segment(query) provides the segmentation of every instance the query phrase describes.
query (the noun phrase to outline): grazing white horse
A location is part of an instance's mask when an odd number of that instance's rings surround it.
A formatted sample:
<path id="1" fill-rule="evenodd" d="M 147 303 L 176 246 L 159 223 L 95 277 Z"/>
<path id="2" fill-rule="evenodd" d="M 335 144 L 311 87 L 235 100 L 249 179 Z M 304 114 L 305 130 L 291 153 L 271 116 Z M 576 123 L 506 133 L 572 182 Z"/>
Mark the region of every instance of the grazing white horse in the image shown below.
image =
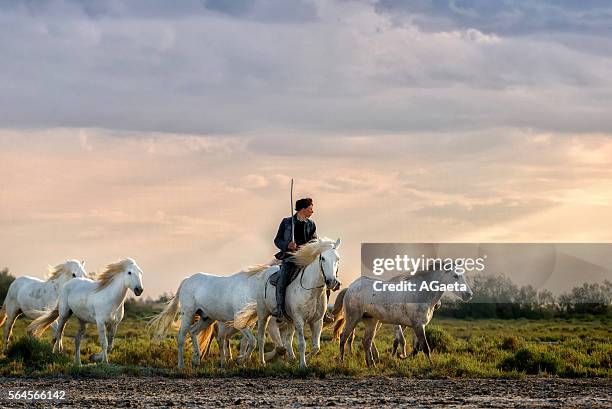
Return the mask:
<path id="1" fill-rule="evenodd" d="M 248 343 L 246 351 L 238 358 L 239 362 L 247 361 L 256 345 L 256 340 L 251 328 L 255 322 L 255 314 L 244 316 L 242 322 L 238 323 L 235 318 L 243 311 L 245 305 L 255 304 L 256 300 L 261 273 L 278 271 L 279 267 L 266 265 L 253 267 L 230 276 L 220 276 L 203 273 L 197 273 L 183 280 L 179 286 L 175 296 L 161 313 L 153 319 L 149 323 L 157 340 L 162 339 L 175 321 L 176 314 L 180 311 L 182 315 L 180 326 L 177 337 L 178 359 L 178 368 L 184 368 L 184 345 L 187 333 L 190 333 L 193 347 L 192 366 L 196 368 L 200 360 L 202 342 L 198 342 L 198 335 L 204 331 L 211 331 L 213 324 L 217 321 L 225 324 L 219 331 L 220 365 L 225 366 L 226 357 L 231 356 L 229 350 L 229 337 L 233 334 L 225 327 L 233 327 L 242 333 Z M 195 320 L 196 314 L 200 319 Z"/>
<path id="2" fill-rule="evenodd" d="M 100 358 L 102 362 L 108 363 L 108 354 L 112 347 L 115 334 L 119 323 L 123 319 L 124 309 L 124 304 L 129 288 L 138 296 L 143 293 L 142 271 L 133 259 L 127 258 L 118 262 L 108 265 L 95 281 L 90 279 L 82 278 L 72 280 L 62 288 L 55 309 L 37 319 L 28 326 L 28 331 L 35 336 L 40 336 L 48 326 L 57 319 L 58 323 L 58 332 L 53 351 L 61 351 L 61 341 L 66 322 L 73 313 L 78 318 L 79 328 L 75 337 L 75 361 L 76 365 L 81 365 L 80 350 L 80 344 L 88 323 L 95 323 L 97 327 L 102 350 Z"/>
<path id="3" fill-rule="evenodd" d="M 0 312 L 0 326 L 5 324 L 3 335 L 4 343 L 3 352 L 6 353 L 14 322 L 22 314 L 31 319 L 35 319 L 55 307 L 61 287 L 73 278 L 88 276 L 84 269 L 84 263 L 74 259 L 50 268 L 47 281 L 25 276 L 16 278 L 10 285 Z M 53 325 L 54 339 L 57 334 L 57 325 Z"/>
<path id="4" fill-rule="evenodd" d="M 286 288 L 286 311 L 292 317 L 293 325 L 287 325 L 281 328 L 281 336 L 286 350 L 291 356 L 292 352 L 291 341 L 294 329 L 298 336 L 298 349 L 300 356 L 300 367 L 305 369 L 306 365 L 304 327 L 307 323 L 310 327 L 312 336 L 312 348 L 309 358 L 317 354 L 320 349 L 320 338 L 326 306 L 325 288 L 336 290 L 340 285 L 337 276 L 340 257 L 338 251 L 341 244 L 341 240 L 334 241 L 327 238 L 318 238 L 303 245 L 291 256 L 294 263 L 302 269 L 297 278 Z M 257 300 L 257 304 L 246 306 L 241 316 L 237 318 L 238 323 L 256 314 L 258 321 L 258 332 L 259 360 L 260 364 L 265 365 L 264 341 L 266 329 L 270 315 L 276 310 L 276 301 L 275 292 L 269 281 L 273 271 L 267 270 L 261 276 Z"/>
<path id="5" fill-rule="evenodd" d="M 380 281 L 366 276 L 360 277 L 351 284 L 344 293 L 340 295 L 344 312 L 345 326 L 340 337 L 340 361 L 344 359 L 344 347 L 347 340 L 351 335 L 359 322 L 363 321 L 365 325 L 365 331 L 363 342 L 366 363 L 369 367 L 375 365 L 375 359 L 374 355 L 378 355 L 372 343 L 380 323 L 413 327 L 416 338 L 414 355 L 421 349 L 429 359 L 430 351 L 425 334 L 425 327 L 433 317 L 433 313 L 443 294 L 449 285 L 456 285 L 458 290 L 453 293 L 460 296 L 463 301 L 468 301 L 473 294 L 463 274 L 458 274 L 453 269 L 443 270 L 423 271 L 413 275 L 397 277 L 390 281 L 396 284 L 400 281 L 410 281 L 418 291 L 376 291 L 375 287 L 381 289 L 380 285 L 375 286 L 375 282 Z M 429 286 L 437 282 L 439 290 L 432 290 Z M 421 290 L 423 282 L 428 284 L 428 291 Z"/>

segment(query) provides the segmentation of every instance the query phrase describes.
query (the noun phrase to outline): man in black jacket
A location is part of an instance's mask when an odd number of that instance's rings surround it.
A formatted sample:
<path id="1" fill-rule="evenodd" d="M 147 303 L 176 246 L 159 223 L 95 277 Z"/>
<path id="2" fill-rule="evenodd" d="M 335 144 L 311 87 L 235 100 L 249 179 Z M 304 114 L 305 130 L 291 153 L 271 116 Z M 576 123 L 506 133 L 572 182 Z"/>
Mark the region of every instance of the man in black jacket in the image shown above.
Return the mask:
<path id="1" fill-rule="evenodd" d="M 287 314 L 285 308 L 285 292 L 288 285 L 290 276 L 296 267 L 294 263 L 289 260 L 292 252 L 302 245 L 317 237 L 316 232 L 316 224 L 309 218 L 313 213 L 313 202 L 311 198 L 303 198 L 296 201 L 295 207 L 296 213 L 291 217 L 284 218 L 280 224 L 274 243 L 280 251 L 275 256 L 276 258 L 283 261 L 280 271 L 280 275 L 276 285 L 276 294 L 277 306 L 276 317 L 281 320 L 283 316 L 290 320 L 291 319 Z M 296 227 L 292 235 L 292 227 Z"/>

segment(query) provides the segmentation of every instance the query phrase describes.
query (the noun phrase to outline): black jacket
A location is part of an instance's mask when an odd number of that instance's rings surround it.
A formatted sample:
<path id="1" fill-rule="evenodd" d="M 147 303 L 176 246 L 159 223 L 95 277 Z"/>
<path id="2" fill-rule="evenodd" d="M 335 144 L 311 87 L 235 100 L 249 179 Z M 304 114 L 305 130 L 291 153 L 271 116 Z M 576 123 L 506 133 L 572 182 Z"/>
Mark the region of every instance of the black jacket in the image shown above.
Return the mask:
<path id="1" fill-rule="evenodd" d="M 286 256 L 285 254 L 288 250 L 288 246 L 292 238 L 292 226 L 291 217 L 287 217 L 282 220 L 279 226 L 274 242 L 277 248 L 282 251 L 275 254 L 275 257 L 280 260 L 284 259 Z M 304 236 L 307 242 L 313 239 L 317 238 L 316 231 L 316 226 L 314 222 L 308 218 L 304 226 Z M 297 220 L 296 214 L 292 217 L 296 220 Z"/>

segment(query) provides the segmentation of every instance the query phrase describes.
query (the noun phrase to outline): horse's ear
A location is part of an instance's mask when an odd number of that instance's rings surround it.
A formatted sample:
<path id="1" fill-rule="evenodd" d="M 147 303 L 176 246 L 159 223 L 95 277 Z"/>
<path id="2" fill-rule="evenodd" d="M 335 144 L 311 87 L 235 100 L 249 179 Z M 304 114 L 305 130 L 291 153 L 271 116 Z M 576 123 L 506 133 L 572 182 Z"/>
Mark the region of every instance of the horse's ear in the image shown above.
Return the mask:
<path id="1" fill-rule="evenodd" d="M 85 260 L 81 260 L 81 263 L 84 268 L 85 265 Z"/>
<path id="2" fill-rule="evenodd" d="M 341 239 L 339 238 L 338 238 L 335 243 L 334 246 L 335 249 L 338 249 L 340 247 L 341 243 Z"/>

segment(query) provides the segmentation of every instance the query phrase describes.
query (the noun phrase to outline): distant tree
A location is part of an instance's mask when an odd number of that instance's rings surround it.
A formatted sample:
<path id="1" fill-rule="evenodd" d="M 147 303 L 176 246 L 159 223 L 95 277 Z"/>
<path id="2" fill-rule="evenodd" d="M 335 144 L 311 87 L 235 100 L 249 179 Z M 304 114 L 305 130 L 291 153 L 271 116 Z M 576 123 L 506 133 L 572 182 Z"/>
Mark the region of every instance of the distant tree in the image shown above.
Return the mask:
<path id="1" fill-rule="evenodd" d="M 15 277 L 10 274 L 8 268 L 3 268 L 5 269 L 0 270 L 0 306 L 3 303 L 7 293 L 10 285 L 15 279 Z"/>

